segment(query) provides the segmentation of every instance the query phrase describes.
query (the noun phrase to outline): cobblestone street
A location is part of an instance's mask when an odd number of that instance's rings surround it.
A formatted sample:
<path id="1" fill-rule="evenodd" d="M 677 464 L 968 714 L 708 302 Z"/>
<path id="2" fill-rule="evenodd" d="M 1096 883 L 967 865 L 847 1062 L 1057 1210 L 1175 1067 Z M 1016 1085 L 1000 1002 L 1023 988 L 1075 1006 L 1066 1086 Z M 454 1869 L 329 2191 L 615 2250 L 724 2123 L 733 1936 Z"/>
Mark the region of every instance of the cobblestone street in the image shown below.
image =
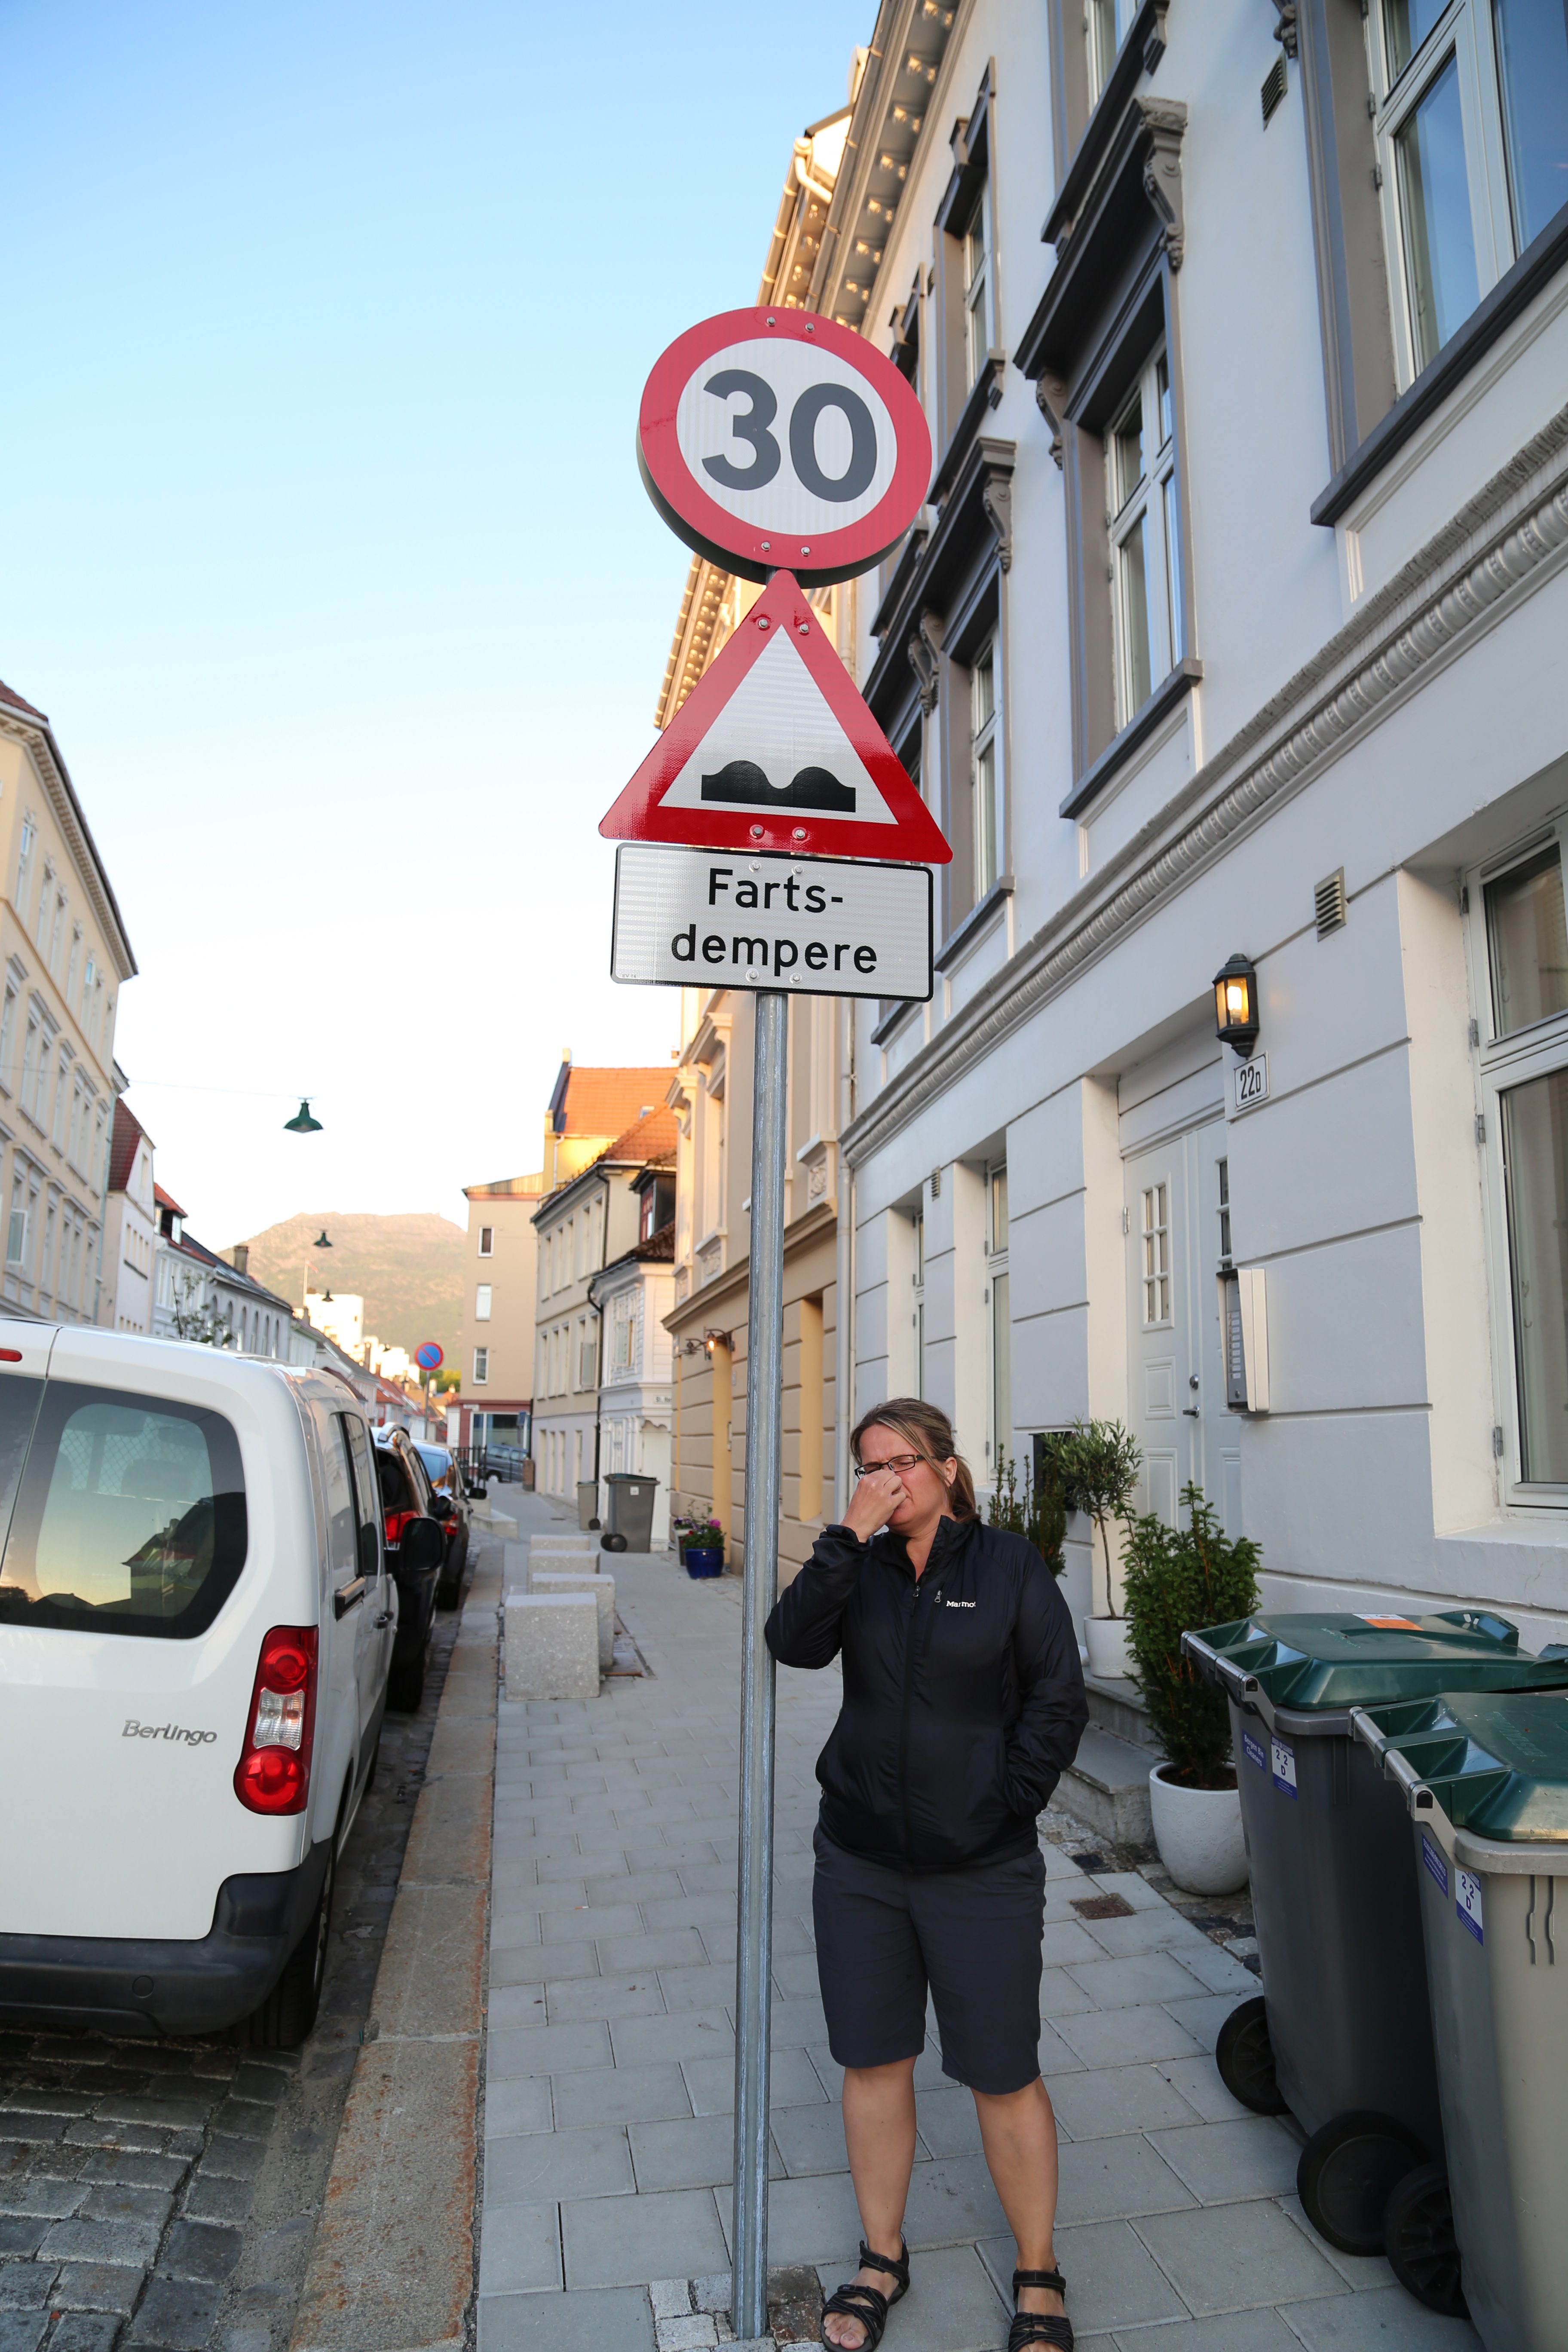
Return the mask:
<path id="1" fill-rule="evenodd" d="M 287 2346 L 373 1990 L 459 1615 L 440 1613 L 420 1710 L 385 1717 L 374 1786 L 363 1801 L 341 1864 L 327 1971 L 318 2024 L 299 2053 L 256 2052 L 224 2042 L 110 2041 L 94 2034 L 0 2032 L 0 2352 L 113 2352 L 121 2345 L 164 2352 L 279 2352 Z"/>

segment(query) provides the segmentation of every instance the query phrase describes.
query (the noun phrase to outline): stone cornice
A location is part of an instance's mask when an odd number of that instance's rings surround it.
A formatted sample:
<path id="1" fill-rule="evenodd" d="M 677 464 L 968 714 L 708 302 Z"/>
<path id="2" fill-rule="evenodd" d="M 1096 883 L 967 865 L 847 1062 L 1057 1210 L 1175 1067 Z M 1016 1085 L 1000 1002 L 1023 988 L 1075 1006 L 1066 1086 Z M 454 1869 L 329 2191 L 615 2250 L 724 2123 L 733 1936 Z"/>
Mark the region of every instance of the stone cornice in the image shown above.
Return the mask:
<path id="1" fill-rule="evenodd" d="M 138 966 L 104 869 L 48 726 L 28 723 L 21 715 L 0 704 L 0 732 L 23 744 L 29 753 L 54 816 L 85 887 L 101 931 L 114 959 L 121 984 L 137 973 Z"/>
<path id="2" fill-rule="evenodd" d="M 1469 646 L 1568 560 L 1568 410 L 1566 406 L 1285 685 L 1101 870 L 1070 898 L 846 1129 L 841 1144 L 850 1167 L 859 1166 L 986 1054 L 1071 983 L 1082 971 L 1223 856 L 1238 836 L 1324 772 L 1357 737 Z"/>

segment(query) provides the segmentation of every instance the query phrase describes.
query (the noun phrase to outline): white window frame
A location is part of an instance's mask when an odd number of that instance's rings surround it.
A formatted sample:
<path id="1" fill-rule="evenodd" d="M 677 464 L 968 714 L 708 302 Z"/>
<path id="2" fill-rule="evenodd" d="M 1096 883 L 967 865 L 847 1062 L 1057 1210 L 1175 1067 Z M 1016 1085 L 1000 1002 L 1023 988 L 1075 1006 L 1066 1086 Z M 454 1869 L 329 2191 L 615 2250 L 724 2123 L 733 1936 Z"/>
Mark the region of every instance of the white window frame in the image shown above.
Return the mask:
<path id="1" fill-rule="evenodd" d="M 1113 68 L 1117 56 L 1136 15 L 1139 0 L 1086 0 L 1084 21 L 1086 40 L 1089 110 L 1097 104 Z"/>
<path id="2" fill-rule="evenodd" d="M 1120 731 L 1184 657 L 1184 623 L 1182 601 L 1180 489 L 1174 439 L 1174 388 L 1163 336 L 1160 337 L 1104 435 L 1104 456 L 1115 661 L 1115 719 Z M 1149 651 L 1149 682 L 1144 693 L 1137 693 L 1131 633 L 1131 571 L 1130 546 L 1147 520 L 1144 546 L 1144 596 Z M 1118 454 L 1120 429 L 1136 404 L 1141 404 L 1143 424 L 1142 472 L 1119 506 Z"/>
<path id="3" fill-rule="evenodd" d="M 977 904 L 994 887 L 1002 871 L 1003 807 L 1003 747 L 1002 706 L 1003 688 L 1000 630 L 995 629 L 976 651 L 970 666 L 971 760 L 970 764 L 973 902 Z M 991 681 L 990 709 L 983 712 L 981 679 L 988 674 Z"/>
<path id="4" fill-rule="evenodd" d="M 476 1285 L 475 1298 L 475 1321 L 488 1321 L 491 1319 L 492 1310 L 492 1286 L 489 1284 Z"/>
<path id="5" fill-rule="evenodd" d="M 493 1227 L 483 1225 L 479 1228 L 478 1254 L 480 1257 L 489 1257 L 493 1255 Z"/>
<path id="6" fill-rule="evenodd" d="M 1568 1067 L 1568 1010 L 1500 1035 L 1495 1027 L 1489 942 L 1487 936 L 1486 889 L 1555 842 L 1562 861 L 1568 820 L 1566 810 L 1556 820 L 1464 875 L 1466 948 L 1473 1016 L 1472 1052 L 1479 1120 L 1481 1182 L 1491 1326 L 1495 1427 L 1502 1432 L 1499 1470 L 1500 1501 L 1505 1512 L 1530 1517 L 1557 1517 L 1568 1512 L 1568 1485 L 1524 1481 L 1511 1255 L 1509 1230 L 1502 1095 Z M 1564 888 L 1568 898 L 1568 866 L 1564 865 Z"/>
<path id="7" fill-rule="evenodd" d="M 1007 1204 L 1007 1168 L 1005 1160 L 987 1166 L 985 1215 L 986 1273 L 984 1297 L 987 1318 L 987 1428 L 985 1455 L 987 1483 L 995 1484 L 1000 1448 L 1006 1447 L 1012 1435 L 1011 1403 L 1009 1236 Z M 998 1310 L 1005 1310 L 1008 1355 L 1007 1399 L 998 1395 Z M 1007 1425 L 1003 1425 L 1003 1403 L 1006 1403 Z M 999 1300 L 998 1286 L 1004 1287 Z"/>
<path id="8" fill-rule="evenodd" d="M 990 177 L 987 172 L 962 237 L 965 395 L 971 393 L 985 369 L 994 341 L 994 248 Z"/>
<path id="9" fill-rule="evenodd" d="M 476 1347 L 473 1351 L 473 1381 L 476 1386 L 488 1384 L 489 1376 L 488 1362 L 489 1349 L 486 1347 Z"/>
<path id="10" fill-rule="evenodd" d="M 1141 1326 L 1144 1332 L 1174 1328 L 1173 1204 L 1174 1190 L 1172 1175 L 1167 1171 L 1139 1186 L 1140 1240 L 1139 1276 Z M 1151 1307 L 1164 1308 L 1163 1312 L 1150 1313 Z"/>
<path id="11" fill-rule="evenodd" d="M 914 1394 L 923 1399 L 925 1393 L 925 1216 L 923 1203 L 912 1215 L 912 1303 Z"/>
<path id="12" fill-rule="evenodd" d="M 1452 0 L 1402 71 L 1394 75 L 1384 0 L 1370 0 L 1366 18 L 1373 98 L 1377 165 L 1381 190 L 1398 378 L 1402 391 L 1429 364 L 1417 351 L 1397 149 L 1398 134 L 1452 56 L 1457 65 L 1479 304 L 1519 256 L 1519 244 L 1508 167 L 1493 14 L 1489 0 Z"/>

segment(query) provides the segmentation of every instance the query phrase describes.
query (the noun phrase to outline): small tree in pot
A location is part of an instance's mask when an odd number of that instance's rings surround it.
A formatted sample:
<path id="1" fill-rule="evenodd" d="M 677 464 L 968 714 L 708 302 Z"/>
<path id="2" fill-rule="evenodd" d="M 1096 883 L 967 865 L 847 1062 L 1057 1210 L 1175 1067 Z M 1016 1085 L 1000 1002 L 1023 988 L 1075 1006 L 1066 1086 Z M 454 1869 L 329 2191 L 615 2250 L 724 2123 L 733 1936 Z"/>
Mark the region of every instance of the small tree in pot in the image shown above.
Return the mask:
<path id="1" fill-rule="evenodd" d="M 1020 1486 L 1017 1460 L 999 1445 L 996 1479 L 989 1511 L 990 1523 L 1021 1535 L 1039 1551 L 1053 1576 L 1059 1578 L 1066 1569 L 1064 1547 L 1068 1510 L 1064 1481 L 1047 1444 L 1037 1480 L 1027 1459 L 1024 1464 Z"/>
<path id="2" fill-rule="evenodd" d="M 1110 1529 L 1112 1519 L 1128 1520 L 1130 1502 L 1142 1469 L 1142 1453 L 1134 1437 L 1119 1423 L 1079 1420 L 1066 1432 L 1055 1433 L 1046 1440 L 1046 1458 L 1060 1477 L 1067 1509 L 1081 1511 L 1091 1519 L 1097 1542 L 1091 1540 L 1090 1608 L 1094 1611 L 1094 1562 L 1098 1559 L 1104 1577 L 1106 1617 L 1117 1618 Z"/>
<path id="3" fill-rule="evenodd" d="M 1246 1617 L 1257 1607 L 1259 1548 L 1252 1539 L 1226 1538 L 1199 1486 L 1188 1484 L 1181 1497 L 1189 1525 L 1172 1528 L 1152 1514 L 1135 1520 L 1122 1559 L 1131 1671 L 1166 1759 L 1150 1777 L 1155 1840 L 1165 1865 L 1179 1885 L 1202 1895 L 1232 1892 L 1246 1881 L 1247 1870 L 1226 1699 L 1205 1681 L 1182 1649 L 1183 1633 Z"/>

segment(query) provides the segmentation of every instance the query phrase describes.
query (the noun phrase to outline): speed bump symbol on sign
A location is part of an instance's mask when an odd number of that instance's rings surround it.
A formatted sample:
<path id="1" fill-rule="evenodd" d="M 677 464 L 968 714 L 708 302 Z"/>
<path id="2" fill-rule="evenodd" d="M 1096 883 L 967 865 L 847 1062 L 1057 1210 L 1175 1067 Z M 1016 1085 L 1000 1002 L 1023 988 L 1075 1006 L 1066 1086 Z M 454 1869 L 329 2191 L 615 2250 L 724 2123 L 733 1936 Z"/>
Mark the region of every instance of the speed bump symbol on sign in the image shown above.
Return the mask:
<path id="1" fill-rule="evenodd" d="M 762 582 L 788 568 L 805 585 L 829 584 L 866 571 L 899 541 L 926 499 L 933 462 L 929 430 L 917 395 L 891 361 L 854 332 L 826 318 L 776 307 L 725 312 L 688 331 L 668 348 L 649 374 L 639 411 L 637 456 L 646 488 L 663 518 L 687 544 L 742 577 Z"/>

